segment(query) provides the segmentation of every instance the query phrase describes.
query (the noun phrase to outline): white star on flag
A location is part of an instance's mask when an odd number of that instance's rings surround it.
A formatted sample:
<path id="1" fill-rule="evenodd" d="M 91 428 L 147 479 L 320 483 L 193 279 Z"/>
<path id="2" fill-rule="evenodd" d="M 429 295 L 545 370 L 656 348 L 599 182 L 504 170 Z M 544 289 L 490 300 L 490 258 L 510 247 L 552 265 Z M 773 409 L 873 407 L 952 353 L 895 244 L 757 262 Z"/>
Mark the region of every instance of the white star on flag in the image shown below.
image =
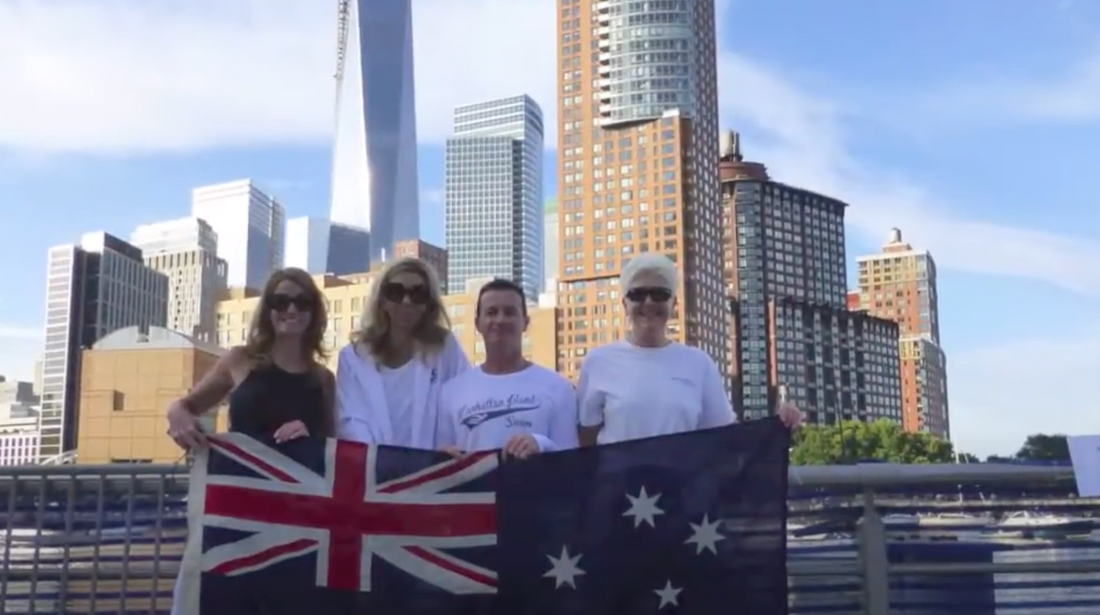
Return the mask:
<path id="1" fill-rule="evenodd" d="M 683 588 L 674 588 L 669 580 L 664 588 L 655 590 L 654 591 L 660 599 L 658 610 L 662 609 L 666 606 L 679 606 L 678 601 L 678 595 L 682 592 Z"/>
<path id="2" fill-rule="evenodd" d="M 700 524 L 689 523 L 693 531 L 693 535 L 685 541 L 685 544 L 696 544 L 697 555 L 707 550 L 717 554 L 716 543 L 726 538 L 719 533 L 718 527 L 722 521 L 709 522 L 708 515 L 705 514 Z"/>
<path id="3" fill-rule="evenodd" d="M 567 547 L 563 547 L 561 555 L 558 559 L 550 555 L 547 556 L 553 567 L 542 576 L 555 579 L 555 589 L 559 589 L 564 585 L 568 585 L 576 590 L 575 578 L 586 573 L 577 566 L 582 556 L 580 554 L 571 557 L 567 551 Z"/>
<path id="4" fill-rule="evenodd" d="M 625 517 L 633 517 L 635 528 L 639 527 L 643 521 L 647 523 L 652 527 L 655 527 L 655 516 L 664 514 L 664 511 L 657 507 L 656 503 L 662 494 L 655 494 L 652 496 L 648 496 L 643 485 L 638 496 L 626 495 L 632 506 L 622 515 Z"/>

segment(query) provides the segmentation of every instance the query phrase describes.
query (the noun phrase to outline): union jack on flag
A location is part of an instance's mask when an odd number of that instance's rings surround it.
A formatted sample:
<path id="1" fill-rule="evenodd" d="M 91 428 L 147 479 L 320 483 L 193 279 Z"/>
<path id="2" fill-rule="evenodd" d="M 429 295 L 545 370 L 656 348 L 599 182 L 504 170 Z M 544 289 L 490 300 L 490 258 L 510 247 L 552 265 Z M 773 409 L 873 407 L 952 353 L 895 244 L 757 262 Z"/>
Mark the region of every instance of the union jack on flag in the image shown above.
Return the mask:
<path id="1" fill-rule="evenodd" d="M 239 434 L 220 436 L 196 458 L 189 495 L 190 533 L 172 615 L 601 615 L 611 613 L 689 615 L 728 615 L 732 603 L 751 615 L 787 615 L 786 527 L 789 432 L 776 418 L 726 427 L 544 454 L 500 465 L 495 452 L 454 459 L 436 452 L 309 439 L 274 445 Z"/>
<path id="2" fill-rule="evenodd" d="M 490 561 L 497 541 L 496 494 L 492 483 L 499 461 L 495 452 L 454 459 L 434 453 L 332 440 L 302 440 L 275 447 L 242 434 L 225 434 L 211 440 L 211 447 L 197 458 L 190 492 L 191 534 L 177 593 L 177 612 L 186 615 L 227 612 L 270 611 L 266 604 L 290 611 L 288 600 L 322 612 L 353 612 L 378 597 L 390 608 L 412 601 L 431 600 L 433 595 L 451 605 L 462 596 L 486 596 L 497 592 L 497 574 Z"/>

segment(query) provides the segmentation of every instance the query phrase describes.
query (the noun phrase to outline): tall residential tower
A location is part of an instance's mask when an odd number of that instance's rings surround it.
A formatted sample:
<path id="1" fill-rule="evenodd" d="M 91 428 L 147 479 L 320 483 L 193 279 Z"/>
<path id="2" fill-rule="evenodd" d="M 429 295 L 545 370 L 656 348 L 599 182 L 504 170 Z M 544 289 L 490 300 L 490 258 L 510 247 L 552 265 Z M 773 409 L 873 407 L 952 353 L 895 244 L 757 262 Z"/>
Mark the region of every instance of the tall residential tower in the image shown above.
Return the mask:
<path id="1" fill-rule="evenodd" d="M 936 264 L 930 252 L 916 250 L 903 240 L 900 229 L 891 229 L 888 239 L 880 253 L 857 258 L 859 290 L 850 294 L 849 303 L 876 316 L 896 321 L 900 330 L 899 351 L 901 358 L 902 405 L 904 426 L 909 431 L 926 431 L 945 438 L 950 436 L 950 416 L 948 402 L 946 357 L 940 343 Z"/>
<path id="2" fill-rule="evenodd" d="M 681 300 L 669 323 L 672 337 L 707 351 L 725 371 L 728 330 L 725 284 L 722 268 L 722 215 L 717 172 L 718 145 L 715 7 L 713 0 L 642 2 L 630 0 L 558 0 L 558 164 L 560 257 L 558 297 L 563 299 L 559 364 L 563 374 L 575 378 L 587 349 L 620 338 L 625 328 L 617 279 L 623 267 L 636 254 L 655 251 L 671 257 L 682 270 Z"/>
<path id="3" fill-rule="evenodd" d="M 370 259 L 376 262 L 392 256 L 395 242 L 419 237 L 419 224 L 412 16 L 410 0 L 339 0 L 335 121 L 330 218 L 332 222 L 368 231 L 370 235 Z"/>
<path id="4" fill-rule="evenodd" d="M 735 406 L 747 420 L 769 415 L 783 395 L 805 412 L 809 423 L 831 424 L 841 420 L 901 420 L 897 324 L 846 308 L 844 212 L 847 205 L 837 199 L 773 181 L 763 164 L 743 160 L 737 133 L 724 134 L 720 169 L 726 224 L 725 266 L 731 307 L 730 364 Z"/>
<path id="5" fill-rule="evenodd" d="M 542 160 L 544 127 L 541 109 L 529 96 L 521 95 L 456 108 L 454 136 L 447 140 L 445 162 L 445 230 L 448 259 L 448 289 L 464 289 L 468 280 L 498 277 L 510 279 L 521 285 L 533 301 L 543 289 L 543 268 Z"/>

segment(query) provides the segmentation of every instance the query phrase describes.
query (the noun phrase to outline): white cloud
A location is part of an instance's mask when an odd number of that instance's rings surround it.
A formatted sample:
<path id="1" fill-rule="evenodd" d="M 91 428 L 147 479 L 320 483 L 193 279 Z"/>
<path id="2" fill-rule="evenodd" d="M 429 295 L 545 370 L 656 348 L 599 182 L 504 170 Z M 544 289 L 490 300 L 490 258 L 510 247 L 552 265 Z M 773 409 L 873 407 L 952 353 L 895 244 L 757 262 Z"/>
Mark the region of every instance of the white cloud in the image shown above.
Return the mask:
<path id="1" fill-rule="evenodd" d="M 1100 241 L 1072 237 L 1038 229 L 1014 227 L 960 216 L 951 202 L 933 195 L 930 189 L 885 169 L 869 165 L 851 156 L 844 116 L 847 110 L 824 93 L 804 91 L 781 79 L 778 74 L 744 57 L 727 54 L 720 61 L 721 84 L 738 84 L 738 90 L 753 92 L 752 96 L 724 98 L 723 119 L 730 125 L 748 130 L 747 157 L 766 162 L 777 179 L 842 198 L 853 206 L 846 212 L 849 228 L 877 244 L 885 239 L 887 228 L 898 226 L 913 244 L 931 250 L 941 267 L 974 273 L 1017 277 L 1046 282 L 1080 294 L 1100 295 L 1100 271 L 1080 267 L 1081 263 L 1100 262 Z"/>
<path id="2" fill-rule="evenodd" d="M 1047 57 L 1040 57 L 1036 64 L 1005 66 L 1003 71 L 971 70 L 947 77 L 943 83 L 920 83 L 908 88 L 869 91 L 861 95 L 866 105 L 864 112 L 912 139 L 928 142 L 946 131 L 970 131 L 1001 128 L 1013 124 L 1040 123 L 1047 126 L 1070 126 L 1100 122 L 1100 45 L 1094 45 L 1065 66 L 1049 66 Z"/>
<path id="3" fill-rule="evenodd" d="M 13 0 L 0 5 L 0 98 L 4 99 L 4 113 L 0 114 L 0 146 L 24 151 L 129 154 L 153 151 L 180 151 L 228 145 L 322 141 L 331 136 L 336 38 L 335 2 L 303 2 L 299 0 L 194 0 L 170 2 L 140 2 L 136 0 Z M 527 92 L 554 112 L 554 36 L 531 34 L 551 31 L 556 20 L 553 0 L 414 0 L 419 132 L 422 140 L 439 142 L 450 132 L 453 107 L 478 100 Z M 492 23 L 509 24 L 504 28 L 485 29 Z"/>
<path id="4" fill-rule="evenodd" d="M 1000 344 L 949 356 L 949 390 L 954 438 L 959 449 L 984 457 L 990 454 L 1010 454 L 1018 450 L 1027 436 L 1036 433 L 1092 434 L 1100 432 L 1100 415 L 1096 413 L 1095 402 L 1100 392 L 1096 374 L 1100 373 L 1100 326 L 1082 327 L 1081 335 L 1058 339 L 1009 339 Z"/>
<path id="5" fill-rule="evenodd" d="M 7 102 L 0 118 L 0 145 L 20 150 L 128 153 L 276 142 L 321 141 L 330 135 L 335 37 L 335 9 L 328 4 L 281 0 L 200 0 L 148 3 L 131 0 L 101 0 L 97 2 L 25 0 L 0 4 L 0 58 L 0 96 Z M 1100 261 L 1100 246 L 1095 242 L 953 216 L 951 204 L 932 199 L 925 188 L 855 162 L 847 152 L 841 105 L 818 92 L 803 91 L 780 78 L 777 72 L 734 53 L 723 52 L 719 60 L 724 121 L 746 130 L 750 156 L 766 161 L 779 179 L 836 195 L 855 205 L 848 213 L 853 229 L 879 240 L 890 226 L 901 226 L 912 241 L 933 250 L 942 267 L 1047 281 L 1078 292 L 1100 293 L 1100 271 L 1073 273 L 1078 263 Z M 543 104 L 547 127 L 555 126 L 555 3 L 551 0 L 414 0 L 419 134 L 423 141 L 439 142 L 449 134 L 453 107 L 477 100 L 526 92 Z M 489 23 L 508 23 L 507 27 L 485 31 Z"/>

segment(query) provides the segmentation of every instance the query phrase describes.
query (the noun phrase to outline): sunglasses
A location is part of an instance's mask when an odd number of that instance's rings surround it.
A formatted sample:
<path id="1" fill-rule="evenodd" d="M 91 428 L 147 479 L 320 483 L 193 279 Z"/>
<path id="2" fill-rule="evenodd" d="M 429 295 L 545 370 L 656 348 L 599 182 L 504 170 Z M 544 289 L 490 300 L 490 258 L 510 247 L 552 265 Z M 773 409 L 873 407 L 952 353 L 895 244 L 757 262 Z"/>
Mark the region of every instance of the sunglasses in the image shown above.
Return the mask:
<path id="1" fill-rule="evenodd" d="M 310 298 L 303 295 L 291 295 L 279 293 L 271 295 L 267 302 L 269 308 L 277 312 L 286 312 L 293 305 L 299 312 L 312 311 L 315 302 Z"/>
<path id="2" fill-rule="evenodd" d="M 388 301 L 395 303 L 402 303 L 407 296 L 410 303 L 417 305 L 423 305 L 428 303 L 431 299 L 431 294 L 426 286 L 420 285 L 406 286 L 396 282 L 390 282 L 382 286 L 381 293 L 382 297 Z"/>
<path id="3" fill-rule="evenodd" d="M 657 303 L 664 303 L 669 301 L 672 297 L 673 293 L 670 289 L 662 287 L 637 287 L 629 290 L 626 294 L 626 298 L 630 301 L 636 303 L 643 303 L 647 298 L 651 301 Z"/>

